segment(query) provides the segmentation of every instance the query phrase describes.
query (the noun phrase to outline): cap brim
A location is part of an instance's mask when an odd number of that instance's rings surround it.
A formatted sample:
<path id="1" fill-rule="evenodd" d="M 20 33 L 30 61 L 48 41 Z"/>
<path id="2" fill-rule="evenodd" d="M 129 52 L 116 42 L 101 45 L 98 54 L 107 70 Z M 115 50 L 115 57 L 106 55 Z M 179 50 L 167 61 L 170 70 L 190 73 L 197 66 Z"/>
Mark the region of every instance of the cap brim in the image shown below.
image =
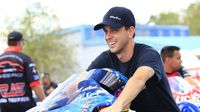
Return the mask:
<path id="1" fill-rule="evenodd" d="M 94 26 L 94 30 L 98 30 L 104 27 L 105 26 L 109 26 L 115 28 L 121 27 L 123 25 L 109 21 L 105 21 L 103 22 L 102 22 Z"/>

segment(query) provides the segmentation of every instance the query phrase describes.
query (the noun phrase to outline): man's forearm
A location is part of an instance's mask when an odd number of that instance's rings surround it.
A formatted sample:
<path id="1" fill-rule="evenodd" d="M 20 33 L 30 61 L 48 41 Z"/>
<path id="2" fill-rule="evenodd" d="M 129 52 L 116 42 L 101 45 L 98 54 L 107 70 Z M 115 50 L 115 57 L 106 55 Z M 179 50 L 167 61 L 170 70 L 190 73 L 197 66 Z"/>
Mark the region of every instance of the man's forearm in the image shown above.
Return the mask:
<path id="1" fill-rule="evenodd" d="M 115 102 L 114 105 L 121 106 L 121 107 L 123 110 L 125 106 L 131 103 L 131 102 L 140 92 L 143 88 L 144 88 L 145 84 L 143 81 L 135 79 L 136 78 L 133 78 L 129 79 L 129 80 L 126 85 L 122 92 Z M 136 83 L 137 81 L 137 85 Z"/>
<path id="2" fill-rule="evenodd" d="M 40 100 L 41 101 L 45 99 L 45 96 L 43 91 L 40 85 L 39 84 L 31 88 L 34 90 L 34 91 L 36 95 Z"/>
<path id="3" fill-rule="evenodd" d="M 197 83 L 193 80 L 191 76 L 186 77 L 184 79 L 188 81 L 190 84 L 199 89 L 200 89 L 200 85 L 197 84 L 199 83 Z"/>
<path id="4" fill-rule="evenodd" d="M 154 72 L 152 68 L 148 67 L 145 66 L 143 67 L 138 68 L 132 77 L 130 78 L 122 92 L 117 99 L 114 104 L 114 105 L 118 106 L 122 109 L 124 109 L 124 107 L 130 103 L 131 103 L 132 100 L 135 99 L 136 96 L 145 88 L 145 84 L 148 79 L 153 76 Z"/>

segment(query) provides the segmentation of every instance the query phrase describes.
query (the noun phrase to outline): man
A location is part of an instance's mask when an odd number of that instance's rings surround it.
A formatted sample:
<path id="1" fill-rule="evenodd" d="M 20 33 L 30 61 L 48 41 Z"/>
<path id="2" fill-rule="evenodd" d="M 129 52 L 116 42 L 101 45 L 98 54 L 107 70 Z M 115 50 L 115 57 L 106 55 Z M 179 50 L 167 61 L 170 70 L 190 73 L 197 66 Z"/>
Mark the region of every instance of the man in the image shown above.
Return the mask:
<path id="1" fill-rule="evenodd" d="M 187 81 L 192 85 L 195 87 L 200 89 L 200 85 L 197 84 L 192 78 L 189 74 L 181 65 L 182 61 L 181 59 L 180 48 L 176 46 L 166 46 L 161 49 L 161 54 L 164 64 L 165 71 L 168 77 L 173 76 L 179 76 L 183 78 Z"/>
<path id="2" fill-rule="evenodd" d="M 113 105 L 109 107 L 102 110 L 102 112 L 121 112 L 125 107 L 127 105 L 131 102 L 130 109 L 139 112 L 178 112 L 179 110 L 174 100 L 167 80 L 162 62 L 159 53 L 151 47 L 143 44 L 134 43 L 133 39 L 135 35 L 135 21 L 134 16 L 130 10 L 126 8 L 122 7 L 113 7 L 106 13 L 104 17 L 102 22 L 98 24 L 94 27 L 94 30 L 98 30 L 103 28 L 105 35 L 105 39 L 109 48 L 110 49 L 100 54 L 91 64 L 86 71 L 96 68 L 111 68 L 121 72 L 125 74 L 129 79 L 123 90 L 117 99 L 113 104 Z"/>
<path id="3" fill-rule="evenodd" d="M 43 84 L 43 89 L 46 96 L 47 96 L 52 92 L 53 92 L 54 89 L 57 88 L 58 84 L 57 86 L 57 83 L 53 82 L 50 77 L 49 74 L 50 73 L 44 73 L 42 74 L 43 76 L 42 80 Z"/>
<path id="4" fill-rule="evenodd" d="M 44 100 L 45 96 L 40 85 L 39 76 L 37 71 L 36 70 L 35 65 L 31 58 L 21 52 L 23 48 L 24 44 L 24 39 L 22 33 L 14 31 L 8 34 L 8 47 L 3 54 L 0 55 L 0 101 L 2 112 L 24 112 L 29 109 L 35 106 L 36 106 L 36 102 L 34 100 L 32 96 L 32 91 L 33 89 L 35 93 L 39 98 L 40 100 Z"/>

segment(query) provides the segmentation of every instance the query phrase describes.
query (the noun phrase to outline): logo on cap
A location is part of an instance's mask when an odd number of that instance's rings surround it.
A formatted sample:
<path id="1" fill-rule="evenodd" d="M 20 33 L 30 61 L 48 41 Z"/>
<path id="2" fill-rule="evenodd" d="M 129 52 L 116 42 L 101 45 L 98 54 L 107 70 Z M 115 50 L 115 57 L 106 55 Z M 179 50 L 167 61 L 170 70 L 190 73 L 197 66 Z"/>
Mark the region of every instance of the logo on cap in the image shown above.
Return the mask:
<path id="1" fill-rule="evenodd" d="M 116 16 L 110 16 L 111 20 L 112 19 L 120 20 L 121 22 L 121 18 L 120 18 Z"/>

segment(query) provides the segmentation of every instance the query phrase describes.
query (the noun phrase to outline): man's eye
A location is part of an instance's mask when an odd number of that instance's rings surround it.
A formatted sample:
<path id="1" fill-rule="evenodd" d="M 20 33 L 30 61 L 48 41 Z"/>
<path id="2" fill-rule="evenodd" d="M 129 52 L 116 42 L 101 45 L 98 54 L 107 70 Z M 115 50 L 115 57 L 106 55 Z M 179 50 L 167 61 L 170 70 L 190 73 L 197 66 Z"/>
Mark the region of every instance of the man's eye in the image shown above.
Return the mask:
<path id="1" fill-rule="evenodd" d="M 120 30 L 118 28 L 114 28 L 110 31 L 114 31 L 115 32 Z"/>

